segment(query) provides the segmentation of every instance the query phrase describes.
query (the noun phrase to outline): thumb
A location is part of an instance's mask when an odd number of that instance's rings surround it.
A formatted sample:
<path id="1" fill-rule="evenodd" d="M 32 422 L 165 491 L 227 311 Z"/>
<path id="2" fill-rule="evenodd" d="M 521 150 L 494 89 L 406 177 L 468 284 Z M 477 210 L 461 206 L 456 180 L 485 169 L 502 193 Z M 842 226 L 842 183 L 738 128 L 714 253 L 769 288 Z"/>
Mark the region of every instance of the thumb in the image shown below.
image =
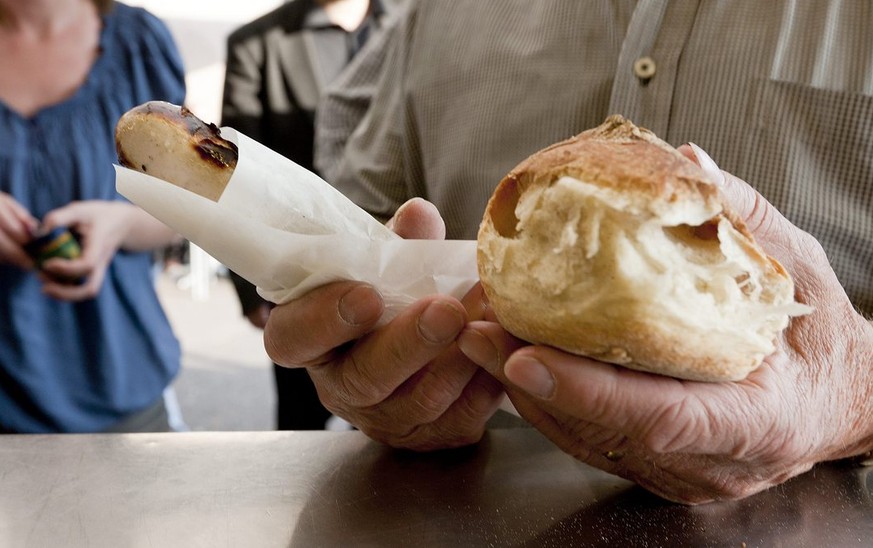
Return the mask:
<path id="1" fill-rule="evenodd" d="M 421 198 L 412 198 L 398 208 L 393 217 L 385 225 L 404 239 L 422 239 L 441 240 L 445 238 L 446 231 L 444 222 L 438 210 L 433 204 Z"/>
<path id="2" fill-rule="evenodd" d="M 46 214 L 43 220 L 42 226 L 47 230 L 59 227 L 73 227 L 78 221 L 79 202 L 72 202 L 68 204 L 53 210 Z"/>
<path id="3" fill-rule="evenodd" d="M 797 230 L 781 213 L 750 185 L 738 178 L 720 169 L 712 158 L 702 149 L 693 143 L 689 143 L 678 148 L 679 152 L 699 166 L 704 172 L 709 180 L 718 186 L 727 203 L 745 224 L 750 232 L 765 246 L 790 247 L 790 235 Z"/>
<path id="4" fill-rule="evenodd" d="M 712 182 L 718 185 L 727 204 L 743 222 L 759 244 L 791 273 L 798 293 L 807 293 L 802 302 L 811 302 L 824 297 L 818 296 L 823 290 L 830 288 L 846 297 L 820 243 L 811 235 L 793 224 L 759 193 L 741 179 L 719 169 L 710 156 L 697 145 L 690 143 L 679 147 L 679 152 L 700 166 Z M 834 298 L 832 292 L 828 298 Z"/>

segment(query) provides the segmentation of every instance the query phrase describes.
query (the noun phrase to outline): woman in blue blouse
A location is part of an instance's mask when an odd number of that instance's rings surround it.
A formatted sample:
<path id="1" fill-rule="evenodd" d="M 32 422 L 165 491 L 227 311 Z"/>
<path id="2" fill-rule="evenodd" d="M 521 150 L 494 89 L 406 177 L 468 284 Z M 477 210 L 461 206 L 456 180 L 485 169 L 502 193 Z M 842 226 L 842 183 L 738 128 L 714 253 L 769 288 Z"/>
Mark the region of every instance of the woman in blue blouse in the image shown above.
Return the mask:
<path id="1" fill-rule="evenodd" d="M 119 196 L 114 186 L 114 124 L 127 109 L 154 98 L 181 104 L 184 99 L 184 76 L 180 58 L 167 28 L 148 12 L 118 3 L 95 0 L 0 0 L 0 151 L 0 432 L 70 432 L 168 430 L 162 394 L 179 370 L 180 348 L 156 295 L 151 274 L 151 250 L 170 244 L 176 237 L 171 230 Z M 52 259 L 39 271 L 23 249 L 39 227 L 69 226 L 82 242 L 82 256 L 77 259 Z M 62 277 L 82 279 L 79 285 L 54 281 Z"/>

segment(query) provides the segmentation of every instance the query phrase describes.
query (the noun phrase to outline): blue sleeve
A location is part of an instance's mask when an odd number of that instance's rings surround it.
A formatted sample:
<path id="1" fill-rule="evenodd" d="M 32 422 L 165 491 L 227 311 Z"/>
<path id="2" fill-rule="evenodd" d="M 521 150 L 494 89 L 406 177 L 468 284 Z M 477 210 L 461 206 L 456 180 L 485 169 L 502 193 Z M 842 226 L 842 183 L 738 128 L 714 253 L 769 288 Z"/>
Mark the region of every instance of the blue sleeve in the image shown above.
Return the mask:
<path id="1" fill-rule="evenodd" d="M 130 26 L 122 32 L 124 36 L 136 37 L 137 43 L 130 44 L 133 61 L 131 65 L 136 101 L 140 103 L 152 100 L 162 100 L 180 105 L 184 103 L 186 91 L 185 84 L 185 71 L 181 56 L 173 37 L 165 23 L 150 13 L 140 8 L 131 8 L 132 21 Z"/>
<path id="2" fill-rule="evenodd" d="M 107 91 L 106 99 L 111 102 L 118 101 L 114 108 L 123 108 L 122 112 L 136 105 L 150 101 L 166 101 L 179 105 L 185 102 L 185 68 L 180 54 L 172 35 L 164 22 L 142 8 L 134 8 L 117 2 L 112 12 L 105 17 L 108 30 L 104 37 L 103 50 L 105 55 L 112 58 L 110 70 L 101 75 L 109 80 L 102 84 Z"/>
<path id="3" fill-rule="evenodd" d="M 87 117 L 95 121 L 105 119 L 110 133 L 114 135 L 115 124 L 122 114 L 137 105 L 150 101 L 159 100 L 181 105 L 185 100 L 186 91 L 183 61 L 170 31 L 163 21 L 142 8 L 128 6 L 117 2 L 114 9 L 106 16 L 105 23 L 107 27 L 102 43 L 107 70 L 100 72 L 99 98 L 92 107 L 95 112 Z M 117 162 L 113 141 L 112 152 L 113 162 Z M 114 199 L 123 199 L 119 194 Z"/>

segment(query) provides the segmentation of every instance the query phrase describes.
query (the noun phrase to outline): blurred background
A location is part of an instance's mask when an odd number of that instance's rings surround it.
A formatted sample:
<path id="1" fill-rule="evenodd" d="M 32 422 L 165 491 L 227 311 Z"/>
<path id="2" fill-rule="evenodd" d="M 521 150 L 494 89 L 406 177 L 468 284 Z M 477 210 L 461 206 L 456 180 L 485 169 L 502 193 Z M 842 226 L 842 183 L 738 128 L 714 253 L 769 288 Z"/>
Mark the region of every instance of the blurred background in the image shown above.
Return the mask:
<path id="1" fill-rule="evenodd" d="M 130 5 L 143 7 L 159 17 L 167 24 L 175 38 L 185 64 L 188 89 L 187 106 L 197 115 L 206 120 L 217 121 L 220 113 L 221 94 L 223 85 L 226 38 L 237 27 L 273 9 L 284 2 L 277 0 L 123 0 Z"/>
<path id="2" fill-rule="evenodd" d="M 232 285 L 219 264 L 196 247 L 192 247 L 184 261 L 170 263 L 158 276 L 158 292 L 183 349 L 182 370 L 174 386 L 183 416 L 189 428 L 196 431 L 273 430 L 275 401 L 272 366 L 263 348 L 262 334 L 243 317 Z M 129 5 L 144 7 L 165 21 L 175 38 L 186 66 L 187 106 L 199 117 L 210 122 L 219 122 L 227 36 L 237 27 L 269 11 L 283 2 L 279 0 L 126 0 Z"/>

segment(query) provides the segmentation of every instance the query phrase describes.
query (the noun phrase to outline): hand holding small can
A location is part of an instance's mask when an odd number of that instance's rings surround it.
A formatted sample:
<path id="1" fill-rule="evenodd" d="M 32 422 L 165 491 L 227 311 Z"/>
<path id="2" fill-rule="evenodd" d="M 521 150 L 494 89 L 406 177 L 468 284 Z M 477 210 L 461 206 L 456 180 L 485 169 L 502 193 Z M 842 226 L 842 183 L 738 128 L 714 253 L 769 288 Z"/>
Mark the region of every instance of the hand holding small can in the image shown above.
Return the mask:
<path id="1" fill-rule="evenodd" d="M 78 258 L 81 254 L 81 247 L 78 241 L 71 231 L 64 227 L 56 227 L 51 229 L 38 229 L 35 233 L 33 239 L 24 246 L 27 252 L 33 260 L 37 268 L 42 269 L 43 264 L 50 259 L 54 258 L 71 259 Z M 82 282 L 81 278 L 71 280 L 58 280 L 65 283 L 78 284 Z"/>

